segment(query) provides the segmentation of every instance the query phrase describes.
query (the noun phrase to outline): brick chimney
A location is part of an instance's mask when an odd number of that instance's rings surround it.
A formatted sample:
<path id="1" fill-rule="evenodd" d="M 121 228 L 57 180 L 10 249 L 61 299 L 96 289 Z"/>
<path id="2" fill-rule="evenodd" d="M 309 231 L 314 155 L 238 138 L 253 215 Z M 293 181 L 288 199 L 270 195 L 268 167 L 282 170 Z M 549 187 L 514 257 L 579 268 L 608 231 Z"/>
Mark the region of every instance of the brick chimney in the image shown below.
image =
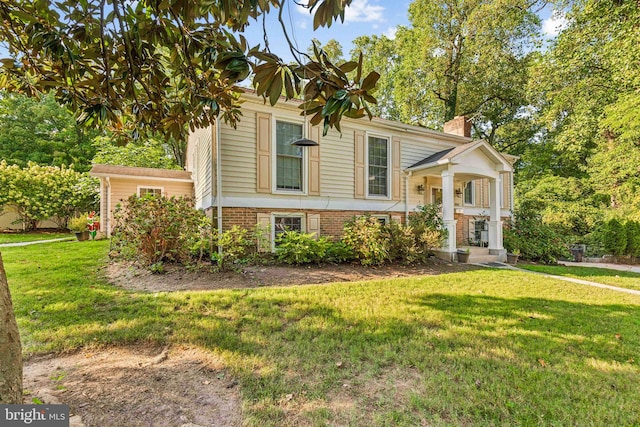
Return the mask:
<path id="1" fill-rule="evenodd" d="M 471 137 L 471 133 L 472 125 L 470 121 L 467 117 L 463 116 L 457 116 L 451 120 L 445 123 L 444 124 L 444 132 L 465 137 Z"/>

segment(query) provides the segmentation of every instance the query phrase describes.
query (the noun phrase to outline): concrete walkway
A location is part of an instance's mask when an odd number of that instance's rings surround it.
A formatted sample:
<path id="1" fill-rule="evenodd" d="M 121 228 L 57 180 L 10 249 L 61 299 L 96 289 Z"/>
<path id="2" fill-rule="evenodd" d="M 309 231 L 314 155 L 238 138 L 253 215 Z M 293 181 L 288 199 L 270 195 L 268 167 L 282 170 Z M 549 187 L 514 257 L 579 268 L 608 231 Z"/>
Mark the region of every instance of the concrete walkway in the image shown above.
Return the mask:
<path id="1" fill-rule="evenodd" d="M 541 275 L 555 279 L 573 283 L 585 285 L 636 295 L 640 295 L 640 290 L 631 289 L 608 285 L 596 282 L 569 277 L 550 274 L 523 269 L 508 264 L 496 265 L 499 263 L 489 263 L 481 264 L 474 264 L 482 267 L 499 268 L 519 271 L 528 273 Z M 584 263 L 563 262 L 561 264 L 583 267 L 590 267 L 607 268 L 626 271 L 639 272 L 638 270 L 632 270 L 610 267 L 612 266 L 638 268 L 631 266 L 623 266 L 616 264 Z"/>
<path id="2" fill-rule="evenodd" d="M 15 247 L 26 246 L 36 244 L 38 244 L 56 242 L 73 240 L 77 239 L 74 237 L 67 237 L 63 238 L 60 238 L 45 240 L 32 241 L 28 242 L 24 242 L 8 243 L 0 244 L 0 248 L 5 247 Z"/>
<path id="3" fill-rule="evenodd" d="M 580 262 L 560 261 L 559 264 L 568 266 L 573 267 L 588 267 L 608 269 L 638 273 L 640 274 L 640 266 L 636 265 L 617 264 L 607 263 L 594 263 Z"/>

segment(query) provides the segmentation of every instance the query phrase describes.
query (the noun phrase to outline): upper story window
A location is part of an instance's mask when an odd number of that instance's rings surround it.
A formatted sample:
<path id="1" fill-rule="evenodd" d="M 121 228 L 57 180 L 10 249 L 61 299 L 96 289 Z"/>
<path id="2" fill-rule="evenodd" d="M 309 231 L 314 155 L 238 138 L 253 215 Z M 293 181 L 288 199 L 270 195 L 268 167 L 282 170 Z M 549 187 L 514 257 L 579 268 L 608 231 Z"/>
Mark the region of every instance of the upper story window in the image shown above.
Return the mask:
<path id="1" fill-rule="evenodd" d="M 465 183 L 463 201 L 465 205 L 474 205 L 475 203 L 475 199 L 474 201 L 475 195 L 475 183 L 474 181 L 470 181 Z"/>
<path id="2" fill-rule="evenodd" d="M 368 153 L 368 196 L 378 196 L 389 197 L 389 139 L 379 137 L 369 136 L 367 145 Z"/>
<path id="3" fill-rule="evenodd" d="M 277 155 L 276 166 L 276 188 L 279 190 L 303 191 L 303 175 L 304 171 L 303 154 L 303 148 L 290 145 L 292 142 L 303 137 L 303 126 L 300 124 L 276 121 L 276 151 Z"/>
<path id="4" fill-rule="evenodd" d="M 139 197 L 143 197 L 147 195 L 154 196 L 161 196 L 163 192 L 163 188 L 161 187 L 138 187 L 138 195 Z"/>

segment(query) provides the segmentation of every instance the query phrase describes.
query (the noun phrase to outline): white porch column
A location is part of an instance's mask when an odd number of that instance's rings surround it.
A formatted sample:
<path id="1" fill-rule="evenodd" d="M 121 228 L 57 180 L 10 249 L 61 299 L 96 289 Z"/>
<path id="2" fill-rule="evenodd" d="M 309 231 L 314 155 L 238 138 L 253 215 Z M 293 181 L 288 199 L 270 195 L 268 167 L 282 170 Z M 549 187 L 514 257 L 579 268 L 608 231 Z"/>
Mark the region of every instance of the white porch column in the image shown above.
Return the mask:
<path id="1" fill-rule="evenodd" d="M 454 172 L 449 170 L 441 172 L 442 184 L 442 200 L 443 220 L 446 231 L 447 229 L 448 235 L 447 239 L 442 249 L 443 251 L 451 253 L 456 251 L 456 221 L 454 218 Z"/>
<path id="2" fill-rule="evenodd" d="M 489 180 L 490 206 L 489 239 L 489 251 L 496 254 L 503 251 L 503 226 L 501 217 L 502 184 L 500 174 L 497 177 Z"/>

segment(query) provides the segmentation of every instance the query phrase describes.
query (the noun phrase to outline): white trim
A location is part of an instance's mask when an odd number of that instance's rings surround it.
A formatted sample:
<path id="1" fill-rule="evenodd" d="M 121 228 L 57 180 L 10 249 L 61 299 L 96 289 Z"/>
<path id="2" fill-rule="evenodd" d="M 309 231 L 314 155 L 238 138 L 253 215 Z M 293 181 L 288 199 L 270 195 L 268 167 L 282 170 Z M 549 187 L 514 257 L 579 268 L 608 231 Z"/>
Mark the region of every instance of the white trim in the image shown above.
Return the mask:
<path id="1" fill-rule="evenodd" d="M 164 177 L 154 177 L 138 175 L 126 175 L 118 174 L 96 173 L 91 173 L 91 176 L 96 177 L 106 177 L 120 179 L 124 178 L 127 179 L 143 180 L 156 181 L 184 182 L 185 183 L 194 183 L 193 179 L 188 179 Z"/>
<path id="2" fill-rule="evenodd" d="M 263 196 L 259 197 L 247 195 L 245 196 L 224 196 L 222 200 L 225 207 L 238 207 L 255 208 L 278 209 L 322 210 L 366 211 L 375 211 L 404 212 L 404 201 L 351 199 L 337 199 L 329 197 L 304 197 L 292 198 L 280 195 L 276 196 Z"/>
<path id="3" fill-rule="evenodd" d="M 392 199 L 392 185 L 391 181 L 393 177 L 392 168 L 393 164 L 392 159 L 392 135 L 369 131 L 365 131 L 365 199 L 390 200 Z M 386 196 L 369 194 L 369 139 L 370 137 L 386 139 L 387 143 L 387 187 Z"/>
<path id="4" fill-rule="evenodd" d="M 138 197 L 141 197 L 140 191 L 141 189 L 154 190 L 160 190 L 162 195 L 166 194 L 165 193 L 165 190 L 163 186 L 155 186 L 141 185 L 137 185 L 137 189 L 136 193 Z"/>
<path id="5" fill-rule="evenodd" d="M 308 192 L 308 153 L 306 147 L 300 147 L 302 151 L 302 175 L 301 190 L 295 190 L 279 189 L 277 186 L 277 160 L 278 156 L 277 151 L 277 122 L 280 122 L 299 125 L 302 127 L 302 137 L 307 138 L 307 128 L 305 120 L 299 117 L 279 113 L 277 114 L 272 114 L 272 136 L 271 147 L 273 155 L 271 160 L 272 164 L 272 194 L 295 195 L 306 195 Z"/>

